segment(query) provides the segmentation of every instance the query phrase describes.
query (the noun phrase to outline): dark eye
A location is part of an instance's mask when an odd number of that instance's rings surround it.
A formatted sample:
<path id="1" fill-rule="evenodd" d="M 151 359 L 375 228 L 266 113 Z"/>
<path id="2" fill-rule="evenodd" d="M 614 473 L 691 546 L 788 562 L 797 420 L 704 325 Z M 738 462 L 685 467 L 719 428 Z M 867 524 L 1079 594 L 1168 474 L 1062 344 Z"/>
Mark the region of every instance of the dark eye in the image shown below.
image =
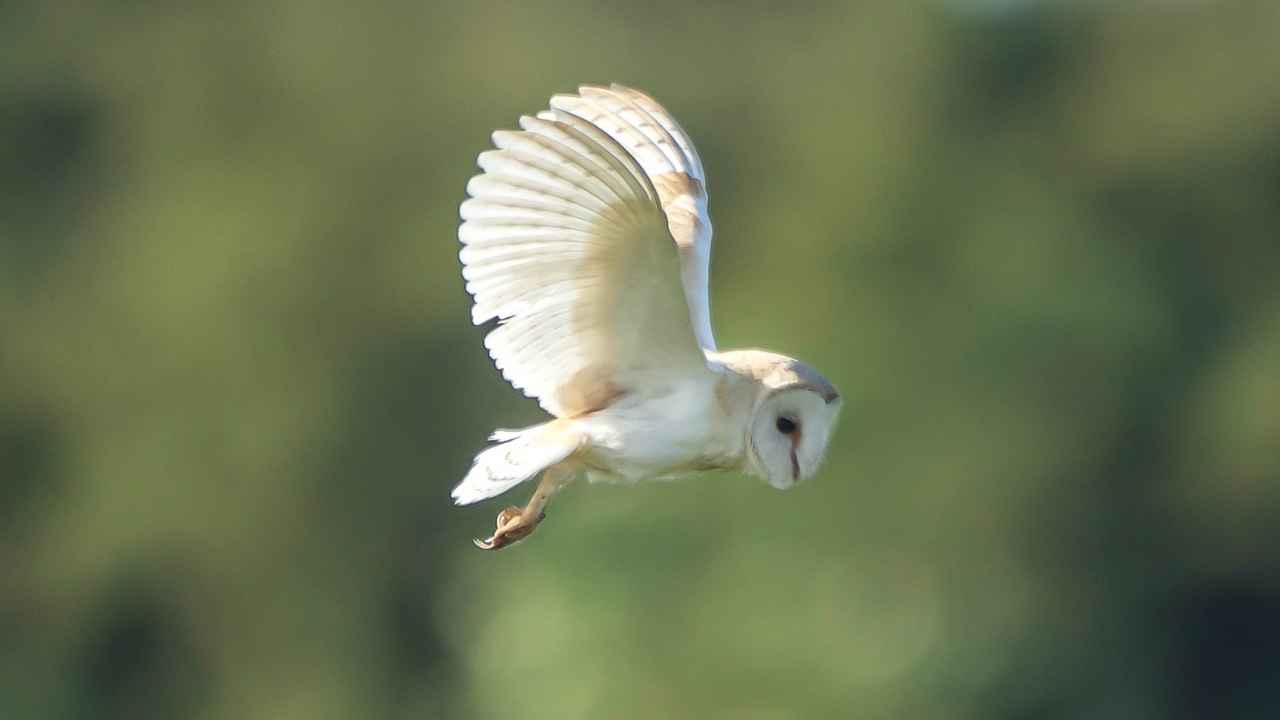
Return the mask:
<path id="1" fill-rule="evenodd" d="M 788 417 L 778 417 L 776 421 L 776 427 L 779 432 L 785 435 L 788 435 L 796 431 L 797 427 L 796 423 Z"/>

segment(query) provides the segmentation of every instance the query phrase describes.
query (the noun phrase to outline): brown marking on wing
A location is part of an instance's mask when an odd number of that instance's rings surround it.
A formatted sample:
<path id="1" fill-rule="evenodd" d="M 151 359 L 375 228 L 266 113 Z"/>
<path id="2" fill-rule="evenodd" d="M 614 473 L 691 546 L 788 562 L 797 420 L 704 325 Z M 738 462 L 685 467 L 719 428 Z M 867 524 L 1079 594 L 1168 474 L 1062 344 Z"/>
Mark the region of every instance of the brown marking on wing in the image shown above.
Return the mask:
<path id="1" fill-rule="evenodd" d="M 609 377 L 611 373 L 599 365 L 582 368 L 557 390 L 556 401 L 565 411 L 565 417 L 578 417 L 600 411 L 606 408 L 627 392 L 612 382 Z"/>
<path id="2" fill-rule="evenodd" d="M 681 253 L 692 252 L 701 220 L 697 212 L 697 199 L 703 197 L 704 190 L 700 182 L 686 173 L 677 171 L 664 173 L 652 178 L 651 181 L 659 196 L 660 203 L 668 221 L 668 227 Z"/>
<path id="3" fill-rule="evenodd" d="M 652 179 L 652 183 L 659 196 L 660 200 L 664 206 L 680 195 L 689 195 L 695 198 L 701 196 L 703 192 L 702 184 L 696 179 L 681 171 L 661 173 Z"/>

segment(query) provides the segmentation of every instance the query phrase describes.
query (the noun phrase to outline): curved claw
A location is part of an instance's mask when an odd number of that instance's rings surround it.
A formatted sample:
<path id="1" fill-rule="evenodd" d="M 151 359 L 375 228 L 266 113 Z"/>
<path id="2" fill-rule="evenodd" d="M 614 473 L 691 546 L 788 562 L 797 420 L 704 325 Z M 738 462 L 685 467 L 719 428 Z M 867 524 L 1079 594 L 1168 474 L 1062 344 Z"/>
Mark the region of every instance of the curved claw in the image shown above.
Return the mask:
<path id="1" fill-rule="evenodd" d="M 540 512 L 536 520 L 526 524 L 519 508 L 509 507 L 499 513 L 497 527 L 493 535 L 484 539 L 474 538 L 473 543 L 478 549 L 487 550 L 499 550 L 514 544 L 528 537 L 546 517 L 545 512 Z"/>
<path id="2" fill-rule="evenodd" d="M 502 530 L 506 526 L 510 525 L 521 518 L 523 514 L 520 508 L 513 506 L 508 506 L 499 512 L 496 520 L 495 533 Z"/>

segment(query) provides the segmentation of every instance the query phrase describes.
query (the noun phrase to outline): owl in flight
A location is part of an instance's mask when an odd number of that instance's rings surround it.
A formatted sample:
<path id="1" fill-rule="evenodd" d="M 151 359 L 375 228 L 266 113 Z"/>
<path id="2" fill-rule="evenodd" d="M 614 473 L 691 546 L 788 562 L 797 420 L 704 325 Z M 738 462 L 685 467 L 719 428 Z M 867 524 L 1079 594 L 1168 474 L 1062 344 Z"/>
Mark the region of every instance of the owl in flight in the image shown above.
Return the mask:
<path id="1" fill-rule="evenodd" d="M 504 377 L 555 418 L 521 430 L 497 430 L 451 495 L 459 506 L 488 499 L 540 474 L 540 482 L 526 506 L 502 509 L 492 536 L 474 543 L 482 549 L 500 549 L 528 536 L 542 520 L 549 498 L 577 476 L 620 482 L 673 478 L 697 471 L 722 469 L 746 472 L 784 490 L 817 472 L 842 402 L 836 388 L 809 365 L 786 356 L 755 349 L 718 351 L 709 319 L 708 282 L 711 236 L 704 169 L 688 135 L 654 99 L 632 88 L 583 86 L 576 95 L 552 96 L 549 110 L 519 118 L 520 130 L 493 133 L 494 149 L 478 155 L 482 173 L 470 179 L 461 209 L 460 256 L 475 325 L 497 319 L 484 344 Z"/>

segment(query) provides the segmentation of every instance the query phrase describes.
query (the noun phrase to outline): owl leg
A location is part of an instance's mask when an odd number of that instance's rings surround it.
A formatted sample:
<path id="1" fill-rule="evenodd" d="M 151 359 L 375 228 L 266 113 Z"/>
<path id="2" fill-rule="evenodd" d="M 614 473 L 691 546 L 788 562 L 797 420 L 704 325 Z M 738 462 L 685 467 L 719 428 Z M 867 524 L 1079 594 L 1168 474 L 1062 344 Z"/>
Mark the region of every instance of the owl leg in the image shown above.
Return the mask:
<path id="1" fill-rule="evenodd" d="M 574 476 L 574 468 L 565 463 L 552 466 L 544 471 L 538 486 L 531 498 L 523 509 L 514 506 L 510 506 L 502 510 L 497 517 L 495 532 L 489 538 L 472 540 L 477 548 L 488 550 L 497 550 L 511 545 L 529 536 L 545 517 L 545 507 L 552 496 L 570 482 Z"/>

